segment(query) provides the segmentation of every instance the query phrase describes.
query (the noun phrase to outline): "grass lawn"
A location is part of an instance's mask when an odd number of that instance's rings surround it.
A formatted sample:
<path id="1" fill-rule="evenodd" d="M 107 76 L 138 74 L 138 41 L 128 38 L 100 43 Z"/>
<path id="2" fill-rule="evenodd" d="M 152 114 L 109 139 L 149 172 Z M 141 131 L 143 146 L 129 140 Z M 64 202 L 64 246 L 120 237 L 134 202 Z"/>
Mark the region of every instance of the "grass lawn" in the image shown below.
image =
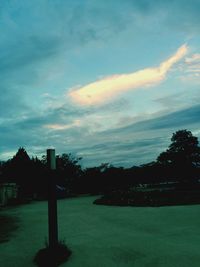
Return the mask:
<path id="1" fill-rule="evenodd" d="M 59 226 L 59 235 L 60 239 L 65 239 L 66 244 L 72 249 L 72 255 L 68 262 L 60 266 L 79 267 L 168 267 L 199 267 L 200 257 L 199 249 L 200 245 L 200 205 L 182 206 L 175 206 L 154 208 L 148 207 L 121 207 L 94 205 L 92 203 L 96 197 L 83 197 L 79 198 L 58 200 Z M 0 243 L 0 266 L 7 267 L 34 267 L 32 260 L 38 250 L 44 246 L 44 242 L 48 232 L 47 225 L 47 202 L 35 202 L 35 203 L 24 205 L 19 207 L 11 208 L 1 213 L 1 215 L 8 216 L 15 216 L 19 218 L 19 226 L 11 237 L 9 242 Z"/>

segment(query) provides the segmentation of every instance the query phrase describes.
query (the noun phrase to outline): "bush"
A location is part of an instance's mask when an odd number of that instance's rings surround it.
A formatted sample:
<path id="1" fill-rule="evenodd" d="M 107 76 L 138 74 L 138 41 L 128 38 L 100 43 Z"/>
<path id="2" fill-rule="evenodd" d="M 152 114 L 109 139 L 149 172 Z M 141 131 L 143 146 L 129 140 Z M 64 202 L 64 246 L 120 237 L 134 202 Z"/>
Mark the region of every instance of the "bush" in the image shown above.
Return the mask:
<path id="1" fill-rule="evenodd" d="M 162 206 L 179 205 L 183 205 L 200 204 L 200 191 L 198 190 L 164 190 L 166 191 L 152 190 L 154 191 L 140 192 L 116 191 L 109 194 L 105 195 L 100 198 L 95 200 L 94 204 L 106 205 L 123 206 L 136 206 L 140 207 L 145 206 L 157 207 Z"/>

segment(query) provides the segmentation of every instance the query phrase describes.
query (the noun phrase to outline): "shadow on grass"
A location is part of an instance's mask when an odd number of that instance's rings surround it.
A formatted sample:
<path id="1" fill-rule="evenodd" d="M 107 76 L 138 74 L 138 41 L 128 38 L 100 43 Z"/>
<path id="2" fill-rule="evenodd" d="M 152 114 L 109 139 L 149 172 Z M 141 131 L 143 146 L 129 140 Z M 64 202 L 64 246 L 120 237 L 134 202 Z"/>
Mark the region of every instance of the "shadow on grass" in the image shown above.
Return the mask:
<path id="1" fill-rule="evenodd" d="M 2 214 L 0 214 L 0 243 L 7 242 L 8 242 L 10 238 L 12 233 L 18 228 L 18 222 L 17 218 Z"/>
<path id="2" fill-rule="evenodd" d="M 34 259 L 34 262 L 37 266 L 42 267 L 56 267 L 65 262 L 66 262 L 72 253 L 71 251 L 64 242 L 65 241 L 59 241 L 58 245 L 52 250 L 46 243 L 46 247 L 38 251 Z"/>

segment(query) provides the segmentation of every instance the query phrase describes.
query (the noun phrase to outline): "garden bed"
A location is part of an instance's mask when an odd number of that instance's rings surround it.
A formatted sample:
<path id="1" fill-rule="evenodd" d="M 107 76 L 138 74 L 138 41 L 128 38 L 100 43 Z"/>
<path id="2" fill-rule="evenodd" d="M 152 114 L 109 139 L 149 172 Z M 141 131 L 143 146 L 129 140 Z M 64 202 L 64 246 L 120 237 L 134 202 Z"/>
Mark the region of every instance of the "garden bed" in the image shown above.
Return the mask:
<path id="1" fill-rule="evenodd" d="M 94 204 L 110 205 L 125 206 L 137 206 L 142 207 L 140 206 L 151 207 L 167 206 L 176 205 L 183 205 L 200 204 L 200 190 L 196 191 L 192 190 L 190 191 L 184 190 L 166 190 L 162 191 L 158 190 L 153 190 L 155 191 L 143 191 L 145 192 L 129 191 L 126 192 L 122 191 L 116 191 L 104 196 L 94 201 Z"/>

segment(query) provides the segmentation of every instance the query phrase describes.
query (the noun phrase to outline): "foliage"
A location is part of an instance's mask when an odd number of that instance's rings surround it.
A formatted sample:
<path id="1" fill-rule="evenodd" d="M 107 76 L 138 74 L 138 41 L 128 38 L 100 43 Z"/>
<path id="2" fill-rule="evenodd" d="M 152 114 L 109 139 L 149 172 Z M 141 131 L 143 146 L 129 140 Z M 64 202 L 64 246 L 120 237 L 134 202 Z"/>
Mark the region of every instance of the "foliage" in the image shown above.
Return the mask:
<path id="1" fill-rule="evenodd" d="M 13 158 L 2 164 L 1 168 L 2 176 L 3 177 L 2 181 L 9 182 L 16 182 L 19 186 L 19 198 L 33 198 L 34 195 L 37 195 L 37 198 L 42 199 L 47 198 L 48 180 L 48 171 L 47 167 L 46 156 L 43 156 L 41 160 L 36 157 L 30 158 L 28 154 L 24 148 L 20 147 L 17 152 L 13 157 Z M 82 171 L 79 161 L 81 160 L 81 158 L 77 158 L 69 154 L 62 154 L 61 156 L 59 155 L 56 156 L 57 169 L 54 174 L 58 185 L 63 186 L 69 189 L 72 187 L 73 180 L 74 180 L 81 175 Z"/>
<path id="2" fill-rule="evenodd" d="M 190 131 L 184 130 L 180 130 L 173 134 L 173 135 L 171 139 L 172 142 L 169 147 L 166 151 L 161 153 L 157 159 L 158 162 L 162 164 L 175 164 L 180 165 L 180 164 L 184 166 L 185 164 L 188 166 L 200 166 L 200 149 L 198 146 L 198 141 L 197 137 L 194 137 Z"/>
<path id="3" fill-rule="evenodd" d="M 108 163 L 104 163 L 98 166 L 87 168 L 83 170 L 80 164 L 81 158 L 66 153 L 56 156 L 56 163 L 57 167 L 54 173 L 57 185 L 66 189 L 64 196 L 69 196 L 81 193 L 90 194 L 108 194 L 113 191 L 123 190 L 126 191 L 130 188 L 140 184 L 157 184 L 163 182 L 177 182 L 182 183 L 183 187 L 191 186 L 197 183 L 200 176 L 200 150 L 197 137 L 193 136 L 191 132 L 187 130 L 180 130 L 172 135 L 171 142 L 167 150 L 163 152 L 158 156 L 157 160 L 140 166 L 134 166 L 130 168 L 116 167 Z M 22 198 L 31 198 L 35 195 L 40 199 L 47 199 L 48 177 L 47 158 L 43 155 L 42 159 L 34 158 L 30 158 L 24 147 L 20 147 L 14 157 L 6 162 L 1 162 L 0 169 L 1 182 L 16 182 L 19 186 L 19 196 Z"/>
<path id="4" fill-rule="evenodd" d="M 177 180 L 187 181 L 191 181 L 198 178 L 197 176 L 198 170 L 200 166 L 200 149 L 198 145 L 198 141 L 197 137 L 193 136 L 191 132 L 187 130 L 180 130 L 173 134 L 171 140 L 172 142 L 167 150 L 159 155 L 156 161 L 163 166 L 168 167 L 168 171 L 169 169 L 172 174 L 175 174 Z"/>
<path id="5" fill-rule="evenodd" d="M 143 207 L 148 206 L 155 207 L 164 206 L 177 205 L 181 205 L 200 204 L 200 188 L 193 190 L 159 190 L 159 188 L 155 189 L 154 190 L 138 191 L 124 191 L 122 190 L 114 191 L 99 198 L 94 201 L 94 204 L 106 205 L 123 206 L 134 206 Z"/>

